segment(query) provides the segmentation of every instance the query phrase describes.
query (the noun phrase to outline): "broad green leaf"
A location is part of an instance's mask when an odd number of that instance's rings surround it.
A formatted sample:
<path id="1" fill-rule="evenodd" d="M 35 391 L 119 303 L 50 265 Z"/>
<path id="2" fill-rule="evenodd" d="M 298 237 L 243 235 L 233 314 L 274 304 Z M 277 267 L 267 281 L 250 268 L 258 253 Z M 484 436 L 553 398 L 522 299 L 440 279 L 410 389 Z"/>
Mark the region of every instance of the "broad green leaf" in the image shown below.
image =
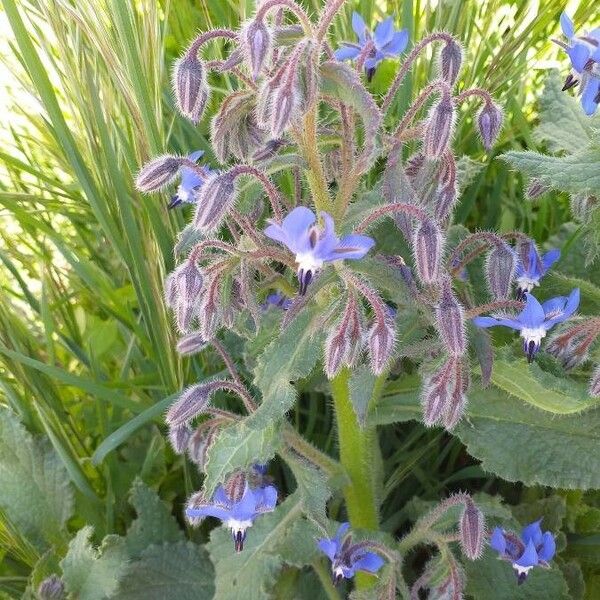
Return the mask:
<path id="1" fill-rule="evenodd" d="M 177 542 L 184 539 L 183 533 L 170 511 L 154 491 L 149 488 L 141 480 L 135 479 L 130 492 L 130 502 L 136 511 L 137 516 L 128 529 L 126 537 L 127 550 L 130 557 L 138 557 L 144 549 L 153 544 L 160 544 L 168 542 Z"/>
<path id="2" fill-rule="evenodd" d="M 567 584 L 559 568 L 555 564 L 549 571 L 542 568 L 534 568 L 530 573 L 525 583 L 519 586 L 512 568 L 509 563 L 498 559 L 496 555 L 490 548 L 486 548 L 483 557 L 476 561 L 464 561 L 467 583 L 466 591 L 467 595 L 478 600 L 490 599 L 497 600 L 567 600 L 571 598 Z"/>
<path id="3" fill-rule="evenodd" d="M 547 143 L 550 151 L 555 153 L 562 152 L 573 153 L 578 151 L 591 141 L 591 127 L 593 120 L 584 113 L 578 100 L 571 95 L 562 91 L 563 80 L 557 70 L 549 71 L 546 81 L 544 91 L 539 100 L 540 108 L 540 123 L 534 133 L 536 139 Z"/>
<path id="4" fill-rule="evenodd" d="M 600 408 L 591 409 L 584 415 L 555 415 L 535 408 L 493 387 L 483 390 L 474 388 L 469 392 L 466 416 L 456 428 L 455 433 L 466 446 L 469 453 L 475 458 L 481 460 L 481 467 L 509 481 L 520 481 L 528 485 L 545 485 L 557 488 L 578 489 L 596 489 L 600 487 L 600 455 L 597 450 L 600 439 Z M 369 421 L 373 424 L 379 424 L 421 419 L 421 409 L 418 392 L 408 391 L 404 393 L 382 398 L 376 411 Z"/>
<path id="5" fill-rule="evenodd" d="M 278 555 L 281 544 L 287 547 L 291 540 L 290 535 L 295 529 L 295 525 L 302 514 L 302 500 L 299 494 L 295 493 L 278 506 L 274 512 L 261 516 L 248 531 L 244 551 L 239 553 L 234 551 L 230 532 L 222 526 L 211 531 L 211 538 L 207 547 L 215 567 L 216 575 L 216 589 L 215 598 L 222 600 L 265 600 L 270 598 L 270 592 L 276 582 L 277 575 L 283 565 L 282 558 Z"/>
<path id="6" fill-rule="evenodd" d="M 86 526 L 80 530 L 71 541 L 66 555 L 60 563 L 63 573 L 63 579 L 66 588 L 70 595 L 81 600 L 103 600 L 110 597 L 116 591 L 119 581 L 127 566 L 128 555 L 124 539 L 117 536 L 107 536 L 99 549 L 95 549 L 90 542 L 92 527 Z"/>
<path id="7" fill-rule="evenodd" d="M 600 403 L 600 399 L 590 397 L 587 391 L 587 387 L 571 380 L 562 379 L 548 372 L 542 370 L 537 363 L 527 364 L 526 360 L 511 360 L 505 352 L 495 359 L 492 371 L 491 380 L 495 386 L 524 401 L 540 409 L 556 414 L 568 414 L 580 412 L 595 406 Z"/>
<path id="8" fill-rule="evenodd" d="M 120 600 L 210 600 L 214 597 L 214 569 L 204 548 L 190 542 L 182 541 L 150 546 L 141 555 L 140 559 L 128 564 L 117 593 L 114 598 Z"/>
<path id="9" fill-rule="evenodd" d="M 512 151 L 503 154 L 502 158 L 527 175 L 554 189 L 564 190 L 571 193 L 586 192 L 591 193 L 600 187 L 600 146 L 585 147 L 572 154 L 564 156 L 550 156 L 531 151 L 522 152 Z"/>
<path id="10" fill-rule="evenodd" d="M 73 494 L 67 471 L 57 455 L 49 445 L 34 439 L 18 420 L 8 409 L 2 408 L 0 412 L 0 507 L 10 521 L 31 543 L 40 548 L 63 543 L 65 539 L 65 524 L 72 514 L 73 504 Z"/>
<path id="11" fill-rule="evenodd" d="M 257 429 L 249 427 L 242 421 L 223 430 L 208 451 L 208 461 L 205 469 L 206 477 L 204 485 L 205 492 L 208 496 L 212 495 L 217 485 L 221 483 L 233 472 L 239 469 L 246 469 L 255 463 L 265 463 L 272 459 L 281 442 L 278 424 L 273 423 L 262 429 Z"/>

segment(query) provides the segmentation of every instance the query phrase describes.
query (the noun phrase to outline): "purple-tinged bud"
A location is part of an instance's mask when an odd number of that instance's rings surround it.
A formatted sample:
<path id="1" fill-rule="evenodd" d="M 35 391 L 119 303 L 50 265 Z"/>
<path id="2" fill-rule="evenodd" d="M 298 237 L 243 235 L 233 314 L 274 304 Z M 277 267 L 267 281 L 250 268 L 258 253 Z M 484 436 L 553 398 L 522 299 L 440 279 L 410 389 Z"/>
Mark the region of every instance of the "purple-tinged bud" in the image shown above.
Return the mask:
<path id="1" fill-rule="evenodd" d="M 405 169 L 405 173 L 409 178 L 413 179 L 417 177 L 420 171 L 423 166 L 425 161 L 425 157 L 421 152 L 410 157 L 407 161 Z"/>
<path id="2" fill-rule="evenodd" d="M 174 315 L 177 328 L 180 333 L 184 334 L 189 332 L 192 322 L 197 315 L 197 308 L 195 304 L 191 304 L 184 302 L 177 302 L 174 308 Z"/>
<path id="3" fill-rule="evenodd" d="M 351 368 L 354 367 L 358 360 L 364 345 L 364 330 L 363 319 L 360 307 L 358 303 L 354 302 L 352 307 L 348 308 L 348 322 L 347 326 L 348 344 L 348 349 L 345 360 L 345 365 Z"/>
<path id="4" fill-rule="evenodd" d="M 37 597 L 41 600 L 61 600 L 66 597 L 65 594 L 65 587 L 63 581 L 55 574 L 52 575 L 43 580 L 38 588 Z"/>
<path id="5" fill-rule="evenodd" d="M 204 471 L 207 461 L 208 451 L 216 439 L 223 425 L 222 419 L 209 419 L 199 425 L 189 441 L 187 448 L 188 455 L 191 461 L 196 464 L 200 471 Z"/>
<path id="6" fill-rule="evenodd" d="M 206 383 L 193 385 L 183 391 L 176 402 L 171 406 L 167 412 L 165 419 L 168 425 L 172 427 L 177 427 L 185 424 L 201 414 L 205 413 L 209 405 L 212 394 L 222 386 L 220 381 Z"/>
<path id="7" fill-rule="evenodd" d="M 589 389 L 589 394 L 593 397 L 600 397 L 600 365 L 598 365 L 594 371 L 590 380 Z"/>
<path id="8" fill-rule="evenodd" d="M 470 498 L 466 503 L 459 522 L 460 544 L 462 551 L 467 558 L 471 560 L 476 560 L 480 558 L 483 552 L 485 536 L 485 526 L 484 515 L 477 507 Z"/>
<path id="9" fill-rule="evenodd" d="M 171 155 L 164 155 L 150 161 L 143 166 L 136 178 L 135 184 L 137 189 L 141 192 L 147 193 L 157 191 L 172 182 L 177 175 L 181 166 L 183 158 Z"/>
<path id="10" fill-rule="evenodd" d="M 226 59 L 217 67 L 220 72 L 225 72 L 230 70 L 239 65 L 243 62 L 244 56 L 240 47 L 233 49 Z"/>
<path id="11" fill-rule="evenodd" d="M 461 69 L 463 54 L 462 48 L 458 42 L 453 40 L 447 42 L 443 49 L 441 50 L 439 60 L 439 69 L 441 78 L 451 86 L 455 84 Z"/>
<path id="12" fill-rule="evenodd" d="M 599 201 L 597 197 L 586 193 L 580 193 L 571 195 L 570 202 L 571 211 L 575 219 L 587 223 L 589 220 L 592 212 L 598 205 Z"/>
<path id="13" fill-rule="evenodd" d="M 193 332 L 182 337 L 177 341 L 176 349 L 179 355 L 184 356 L 189 356 L 194 355 L 202 351 L 207 347 L 208 343 L 202 336 L 200 332 Z"/>
<path id="14" fill-rule="evenodd" d="M 194 304 L 198 298 L 202 289 L 204 278 L 201 272 L 194 262 L 188 260 L 181 264 L 174 272 L 175 279 L 174 284 L 176 287 L 178 299 L 188 304 Z"/>
<path id="15" fill-rule="evenodd" d="M 449 572 L 445 579 L 438 585 L 432 586 L 429 598 L 440 600 L 464 600 L 465 577 L 462 569 L 457 561 L 453 558 L 449 557 L 448 564 Z"/>
<path id="16" fill-rule="evenodd" d="M 441 339 L 448 353 L 453 356 L 458 357 L 464 354 L 466 347 L 466 338 L 464 328 L 464 312 L 462 306 L 457 300 L 452 291 L 450 281 L 446 280 L 443 285 L 440 301 L 436 310 L 436 314 L 437 328 Z"/>
<path id="17" fill-rule="evenodd" d="M 529 183 L 526 192 L 526 198 L 529 200 L 537 200 L 549 191 L 550 187 L 544 184 L 537 178 L 532 178 Z"/>
<path id="18" fill-rule="evenodd" d="M 421 281 L 426 284 L 430 284 L 438 281 L 440 274 L 440 266 L 443 250 L 444 241 L 442 233 L 438 225 L 432 219 L 428 219 L 421 222 L 415 230 L 413 241 L 413 249 L 417 273 Z"/>
<path id="19" fill-rule="evenodd" d="M 456 204 L 458 197 L 458 189 L 455 181 L 450 181 L 439 188 L 434 206 L 434 216 L 441 222 L 445 221 L 451 214 Z"/>
<path id="20" fill-rule="evenodd" d="M 467 371 L 459 360 L 454 360 L 452 367 L 452 383 L 448 393 L 448 401 L 445 407 L 442 421 L 446 429 L 450 431 L 458 424 L 464 414 L 467 401 L 466 392 L 469 386 L 469 375 Z"/>
<path id="21" fill-rule="evenodd" d="M 478 116 L 478 126 L 479 132 L 484 148 L 489 151 L 492 147 L 496 140 L 501 128 L 503 120 L 503 112 L 494 102 L 486 102 L 483 107 Z"/>
<path id="22" fill-rule="evenodd" d="M 206 75 L 206 69 L 202 61 L 198 59 L 197 54 L 188 52 L 176 61 L 173 72 L 172 83 L 177 105 L 182 114 L 195 124 L 199 122 L 207 104 L 210 93 L 210 89 Z"/>
<path id="23" fill-rule="evenodd" d="M 264 161 L 269 159 L 276 155 L 285 143 L 283 139 L 269 140 L 263 147 L 259 149 L 254 153 L 252 157 L 253 161 L 258 162 Z"/>
<path id="24" fill-rule="evenodd" d="M 181 454 L 186 450 L 192 434 L 192 430 L 187 423 L 182 423 L 184 424 L 169 427 L 169 432 L 168 434 L 170 443 L 176 454 Z"/>
<path id="25" fill-rule="evenodd" d="M 498 300 L 508 298 L 511 293 L 511 289 L 516 263 L 514 251 L 505 243 L 497 244 L 490 252 L 486 264 L 486 275 L 489 290 L 493 297 Z"/>
<path id="26" fill-rule="evenodd" d="M 274 93 L 271 101 L 272 103 L 270 111 L 270 133 L 273 138 L 279 138 L 286 130 L 298 114 L 299 100 L 295 74 L 290 74 L 283 82 L 281 86 Z"/>
<path id="27" fill-rule="evenodd" d="M 379 375 L 384 372 L 390 361 L 393 353 L 396 339 L 396 334 L 394 326 L 390 319 L 385 318 L 376 320 L 368 333 L 368 347 L 371 367 L 374 374 Z"/>
<path id="28" fill-rule="evenodd" d="M 218 229 L 227 213 L 234 204 L 237 196 L 236 180 L 235 175 L 230 172 L 226 172 L 211 177 L 207 179 L 201 188 L 198 196 L 197 207 L 193 222 L 195 228 L 199 231 L 206 233 Z"/>
<path id="29" fill-rule="evenodd" d="M 244 45 L 245 52 L 253 78 L 257 79 L 270 54 L 272 43 L 272 36 L 270 30 L 262 19 L 255 19 L 248 24 L 243 30 L 242 35 L 242 42 Z"/>
<path id="30" fill-rule="evenodd" d="M 421 401 L 423 412 L 423 422 L 428 427 L 436 425 L 441 419 L 448 401 L 449 395 L 449 388 L 452 381 L 453 370 L 453 361 L 451 360 L 443 364 L 441 368 L 425 381 L 422 392 Z"/>
<path id="31" fill-rule="evenodd" d="M 427 158 L 437 159 L 442 156 L 449 146 L 453 134 L 455 121 L 455 108 L 450 93 L 445 89 L 438 103 L 431 108 L 425 128 L 424 139 L 424 153 Z"/>
<path id="32" fill-rule="evenodd" d="M 178 296 L 178 292 L 176 282 L 175 272 L 171 272 L 165 279 L 164 286 L 164 296 L 165 304 L 171 309 L 175 308 L 177 301 Z"/>
<path id="33" fill-rule="evenodd" d="M 345 323 L 341 323 L 339 327 L 332 330 L 328 336 L 325 343 L 324 358 L 324 369 L 328 379 L 332 379 L 339 371 L 343 365 L 349 350 L 349 341 L 347 333 L 347 328 Z"/>
<path id="34" fill-rule="evenodd" d="M 198 308 L 198 316 L 200 324 L 200 333 L 206 341 L 214 338 L 221 324 L 222 312 L 219 303 L 218 285 L 214 280 L 207 291 L 203 296 L 202 300 Z"/>

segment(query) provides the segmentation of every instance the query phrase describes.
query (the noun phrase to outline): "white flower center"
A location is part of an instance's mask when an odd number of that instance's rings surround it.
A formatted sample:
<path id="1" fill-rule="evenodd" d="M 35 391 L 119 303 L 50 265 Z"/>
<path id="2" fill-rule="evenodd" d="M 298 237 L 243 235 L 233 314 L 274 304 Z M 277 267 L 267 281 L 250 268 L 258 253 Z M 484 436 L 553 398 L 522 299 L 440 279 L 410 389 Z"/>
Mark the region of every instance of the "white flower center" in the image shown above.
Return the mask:
<path id="1" fill-rule="evenodd" d="M 522 276 L 516 279 L 519 288 L 525 292 L 529 292 L 535 287 L 539 285 L 539 279 L 534 279 L 526 276 Z"/>
<path id="2" fill-rule="evenodd" d="M 227 528 L 228 526 L 231 530 L 231 531 L 235 533 L 239 531 L 243 533 L 249 528 L 253 525 L 252 520 L 247 520 L 243 521 L 232 519 L 226 521 Z"/>
<path id="3" fill-rule="evenodd" d="M 523 328 L 520 334 L 522 338 L 529 342 L 533 341 L 537 347 L 540 344 L 542 339 L 546 336 L 546 331 L 542 326 L 537 328 Z"/>
<path id="4" fill-rule="evenodd" d="M 314 255 L 312 252 L 305 252 L 296 254 L 295 259 L 298 266 L 298 270 L 302 269 L 305 272 L 310 270 L 313 274 L 323 266 L 323 260 L 316 257 Z"/>
<path id="5" fill-rule="evenodd" d="M 193 201 L 193 191 L 192 193 L 187 189 L 180 185 L 177 189 L 177 195 L 182 202 L 187 203 L 192 203 Z"/>
<path id="6" fill-rule="evenodd" d="M 334 577 L 342 577 L 344 576 L 343 571 L 341 566 L 337 567 L 333 570 Z"/>
<path id="7" fill-rule="evenodd" d="M 527 575 L 529 571 L 534 567 L 532 566 L 525 567 L 515 564 L 517 563 L 512 563 L 513 568 L 515 569 L 518 575 L 524 574 Z"/>

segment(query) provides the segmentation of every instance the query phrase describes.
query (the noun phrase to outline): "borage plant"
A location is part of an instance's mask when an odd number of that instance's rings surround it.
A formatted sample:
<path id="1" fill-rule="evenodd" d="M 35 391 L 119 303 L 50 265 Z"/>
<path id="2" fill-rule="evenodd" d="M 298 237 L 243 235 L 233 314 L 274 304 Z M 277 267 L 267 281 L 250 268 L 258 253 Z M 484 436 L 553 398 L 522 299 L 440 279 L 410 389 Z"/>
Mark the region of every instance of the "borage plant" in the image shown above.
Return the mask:
<path id="1" fill-rule="evenodd" d="M 517 373 L 536 378 L 524 357 L 507 348 L 494 368 L 490 336 L 480 328 L 501 324 L 520 331 L 527 359 L 533 361 L 549 328 L 570 317 L 578 307 L 579 291 L 540 303 L 531 292 L 559 256 L 557 249 L 541 257 L 534 241 L 521 233 L 470 232 L 452 221 L 462 182 L 462 161 L 453 152 L 453 134 L 463 106 L 479 106 L 473 121 L 485 150 L 490 150 L 501 129 L 503 112 L 484 88 L 456 90 L 464 53 L 459 42 L 446 32 L 432 32 L 405 54 L 407 31 L 396 31 L 390 17 L 371 30 L 357 13 L 351 21 L 358 40 L 330 46 L 328 31 L 344 0 L 330 0 L 315 20 L 292 0 L 265 0 L 238 32 L 219 28 L 197 36 L 174 67 L 173 84 L 178 110 L 197 125 L 212 96 L 211 77 L 227 72 L 235 90 L 221 99 L 211 127 L 211 144 L 219 169 L 196 162 L 200 154 L 162 156 L 145 164 L 136 180 L 142 192 L 157 192 L 179 179 L 179 188 L 170 205 L 195 204 L 192 222 L 183 232 L 176 251 L 183 261 L 166 279 L 165 296 L 181 336 L 176 347 L 183 356 L 215 351 L 229 375 L 208 379 L 186 389 L 168 411 L 167 422 L 174 451 L 187 454 L 205 476 L 202 489 L 190 497 L 185 515 L 194 526 L 207 517 L 219 518 L 230 532 L 214 529 L 209 547 L 216 569 L 217 597 L 263 597 L 282 565 L 313 566 L 331 598 L 339 596 L 324 573 L 326 557 L 335 584 L 356 577 L 356 586 L 387 598 L 417 598 L 421 589 L 430 589 L 434 597 L 460 598 L 465 590 L 465 569 L 456 554 L 456 541 L 467 561 L 480 558 L 487 538 L 483 510 L 496 520 L 504 514 L 488 498 L 478 507 L 471 496 L 461 492 L 419 512 L 414 527 L 398 540 L 379 530 L 383 472 L 377 425 L 414 418 L 457 434 L 485 467 L 508 479 L 567 487 L 553 469 L 536 467 L 540 454 L 547 466 L 558 449 L 551 434 L 528 446 L 538 427 L 554 415 L 533 416 L 523 402 L 497 392 L 515 360 Z M 286 418 L 309 376 L 314 389 L 327 389 L 333 401 L 339 451 L 339 461 L 307 442 Z M 512 564 L 520 583 L 535 565 L 548 567 L 554 553 L 554 537 L 533 524 L 519 537 L 496 528 L 490 545 Z M 419 93 L 398 121 L 389 110 L 414 63 L 430 45 L 440 50 L 435 78 Z M 281 501 L 264 465 L 277 455 L 293 472 L 297 490 Z M 381 61 L 400 56 L 400 66 L 384 98 L 374 98 L 366 86 Z M 402 570 L 407 554 L 420 543 L 437 549 L 417 578 Z M 215 39 L 225 39 L 230 51 L 224 60 L 203 60 L 203 48 Z M 337 492 L 342 493 L 348 522 L 340 526 L 326 517 L 341 515 Z M 222 393 L 239 397 L 244 413 L 227 404 Z M 471 383 L 477 361 L 482 373 Z M 420 393 L 410 392 L 421 379 Z"/>

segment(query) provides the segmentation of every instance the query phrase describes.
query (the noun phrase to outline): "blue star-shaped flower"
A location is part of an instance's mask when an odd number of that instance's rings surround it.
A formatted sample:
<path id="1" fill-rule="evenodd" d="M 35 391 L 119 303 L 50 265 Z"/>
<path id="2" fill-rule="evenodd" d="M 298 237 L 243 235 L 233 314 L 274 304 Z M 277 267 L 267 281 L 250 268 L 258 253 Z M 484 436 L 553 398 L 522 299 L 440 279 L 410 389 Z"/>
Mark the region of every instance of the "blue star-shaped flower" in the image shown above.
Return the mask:
<path id="1" fill-rule="evenodd" d="M 512 318 L 477 317 L 472 320 L 477 326 L 485 328 L 501 325 L 519 331 L 523 341 L 523 347 L 530 363 L 541 345 L 541 340 L 545 337 L 547 332 L 555 325 L 564 321 L 576 311 L 579 305 L 580 297 L 580 291 L 576 287 L 568 297 L 557 297 L 540 304 L 536 298 L 530 293 L 526 294 L 526 306 L 520 314 Z"/>
<path id="2" fill-rule="evenodd" d="M 252 526 L 254 521 L 259 515 L 273 511 L 276 505 L 278 492 L 274 486 L 269 485 L 253 489 L 246 483 L 240 499 L 236 501 L 229 496 L 222 485 L 217 488 L 211 502 L 200 503 L 195 502 L 193 507 L 186 508 L 186 516 L 191 519 L 200 518 L 210 516 L 220 519 L 231 531 L 236 551 L 241 551 L 246 537 L 247 529 Z"/>
<path id="3" fill-rule="evenodd" d="M 364 62 L 365 71 L 369 81 L 371 80 L 379 63 L 386 58 L 392 58 L 401 55 L 407 47 L 409 35 L 407 30 L 395 31 L 393 17 L 389 17 L 377 25 L 373 33 L 368 29 L 362 16 L 358 12 L 353 12 L 352 19 L 352 27 L 358 38 L 358 43 L 342 42 L 342 47 L 335 52 L 336 60 L 353 60 L 364 52 L 368 54 Z"/>
<path id="4" fill-rule="evenodd" d="M 216 171 L 207 167 L 203 167 L 206 174 L 205 178 L 199 177 L 201 176 L 189 167 L 182 167 L 180 171 L 180 183 L 168 206 L 169 210 L 184 203 L 188 203 L 192 204 L 196 202 L 198 192 L 206 178 Z M 204 154 L 204 151 L 199 150 L 190 154 L 188 158 L 196 163 Z"/>
<path id="5" fill-rule="evenodd" d="M 526 293 L 531 291 L 534 287 L 539 285 L 540 280 L 548 270 L 560 257 L 560 249 L 552 249 L 540 257 L 533 240 L 526 244 L 525 251 L 519 258 L 515 271 L 515 276 L 517 284 L 517 299 L 523 299 Z"/>
<path id="6" fill-rule="evenodd" d="M 500 558 L 511 563 L 518 578 L 518 583 L 522 585 L 532 567 L 539 566 L 549 568 L 549 562 L 555 556 L 556 546 L 554 536 L 548 531 L 543 533 L 540 526 L 541 519 L 526 526 L 523 530 L 520 538 L 515 533 L 505 531 L 498 527 L 493 531 L 490 541 L 490 546 L 499 553 Z"/>
<path id="7" fill-rule="evenodd" d="M 346 535 L 350 527 L 349 523 L 342 523 L 333 539 L 324 538 L 317 541 L 318 548 L 331 560 L 331 568 L 334 581 L 337 585 L 342 579 L 349 579 L 353 577 L 357 571 L 364 571 L 370 573 L 376 573 L 384 564 L 384 559 L 376 553 L 366 550 L 365 544 L 360 543 L 356 544 L 352 544 L 351 536 Z"/>
<path id="8" fill-rule="evenodd" d="M 280 309 L 285 311 L 289 309 L 292 304 L 293 300 L 287 297 L 281 292 L 277 292 L 268 295 L 265 300 L 265 302 L 260 306 L 264 310 L 268 310 L 268 308 L 272 306 Z"/>
<path id="9" fill-rule="evenodd" d="M 332 217 L 327 212 L 321 212 L 324 228 L 320 228 L 315 224 L 316 216 L 311 210 L 305 207 L 297 207 L 286 216 L 281 224 L 271 223 L 264 231 L 265 235 L 274 240 L 281 243 L 294 253 L 298 268 L 298 277 L 300 285 L 300 294 L 304 295 L 316 272 L 321 269 L 324 263 L 345 259 L 361 259 L 375 243 L 373 239 L 366 236 L 355 234 L 344 236 L 341 240 L 336 236 Z"/>
<path id="10" fill-rule="evenodd" d="M 576 36 L 573 22 L 564 11 L 560 19 L 561 26 L 563 33 L 568 40 L 568 45 L 560 43 L 569 56 L 573 68 L 564 85 L 563 91 L 581 83 L 581 103 L 585 113 L 591 115 L 595 112 L 600 101 L 600 28 L 595 29 L 583 36 Z"/>

